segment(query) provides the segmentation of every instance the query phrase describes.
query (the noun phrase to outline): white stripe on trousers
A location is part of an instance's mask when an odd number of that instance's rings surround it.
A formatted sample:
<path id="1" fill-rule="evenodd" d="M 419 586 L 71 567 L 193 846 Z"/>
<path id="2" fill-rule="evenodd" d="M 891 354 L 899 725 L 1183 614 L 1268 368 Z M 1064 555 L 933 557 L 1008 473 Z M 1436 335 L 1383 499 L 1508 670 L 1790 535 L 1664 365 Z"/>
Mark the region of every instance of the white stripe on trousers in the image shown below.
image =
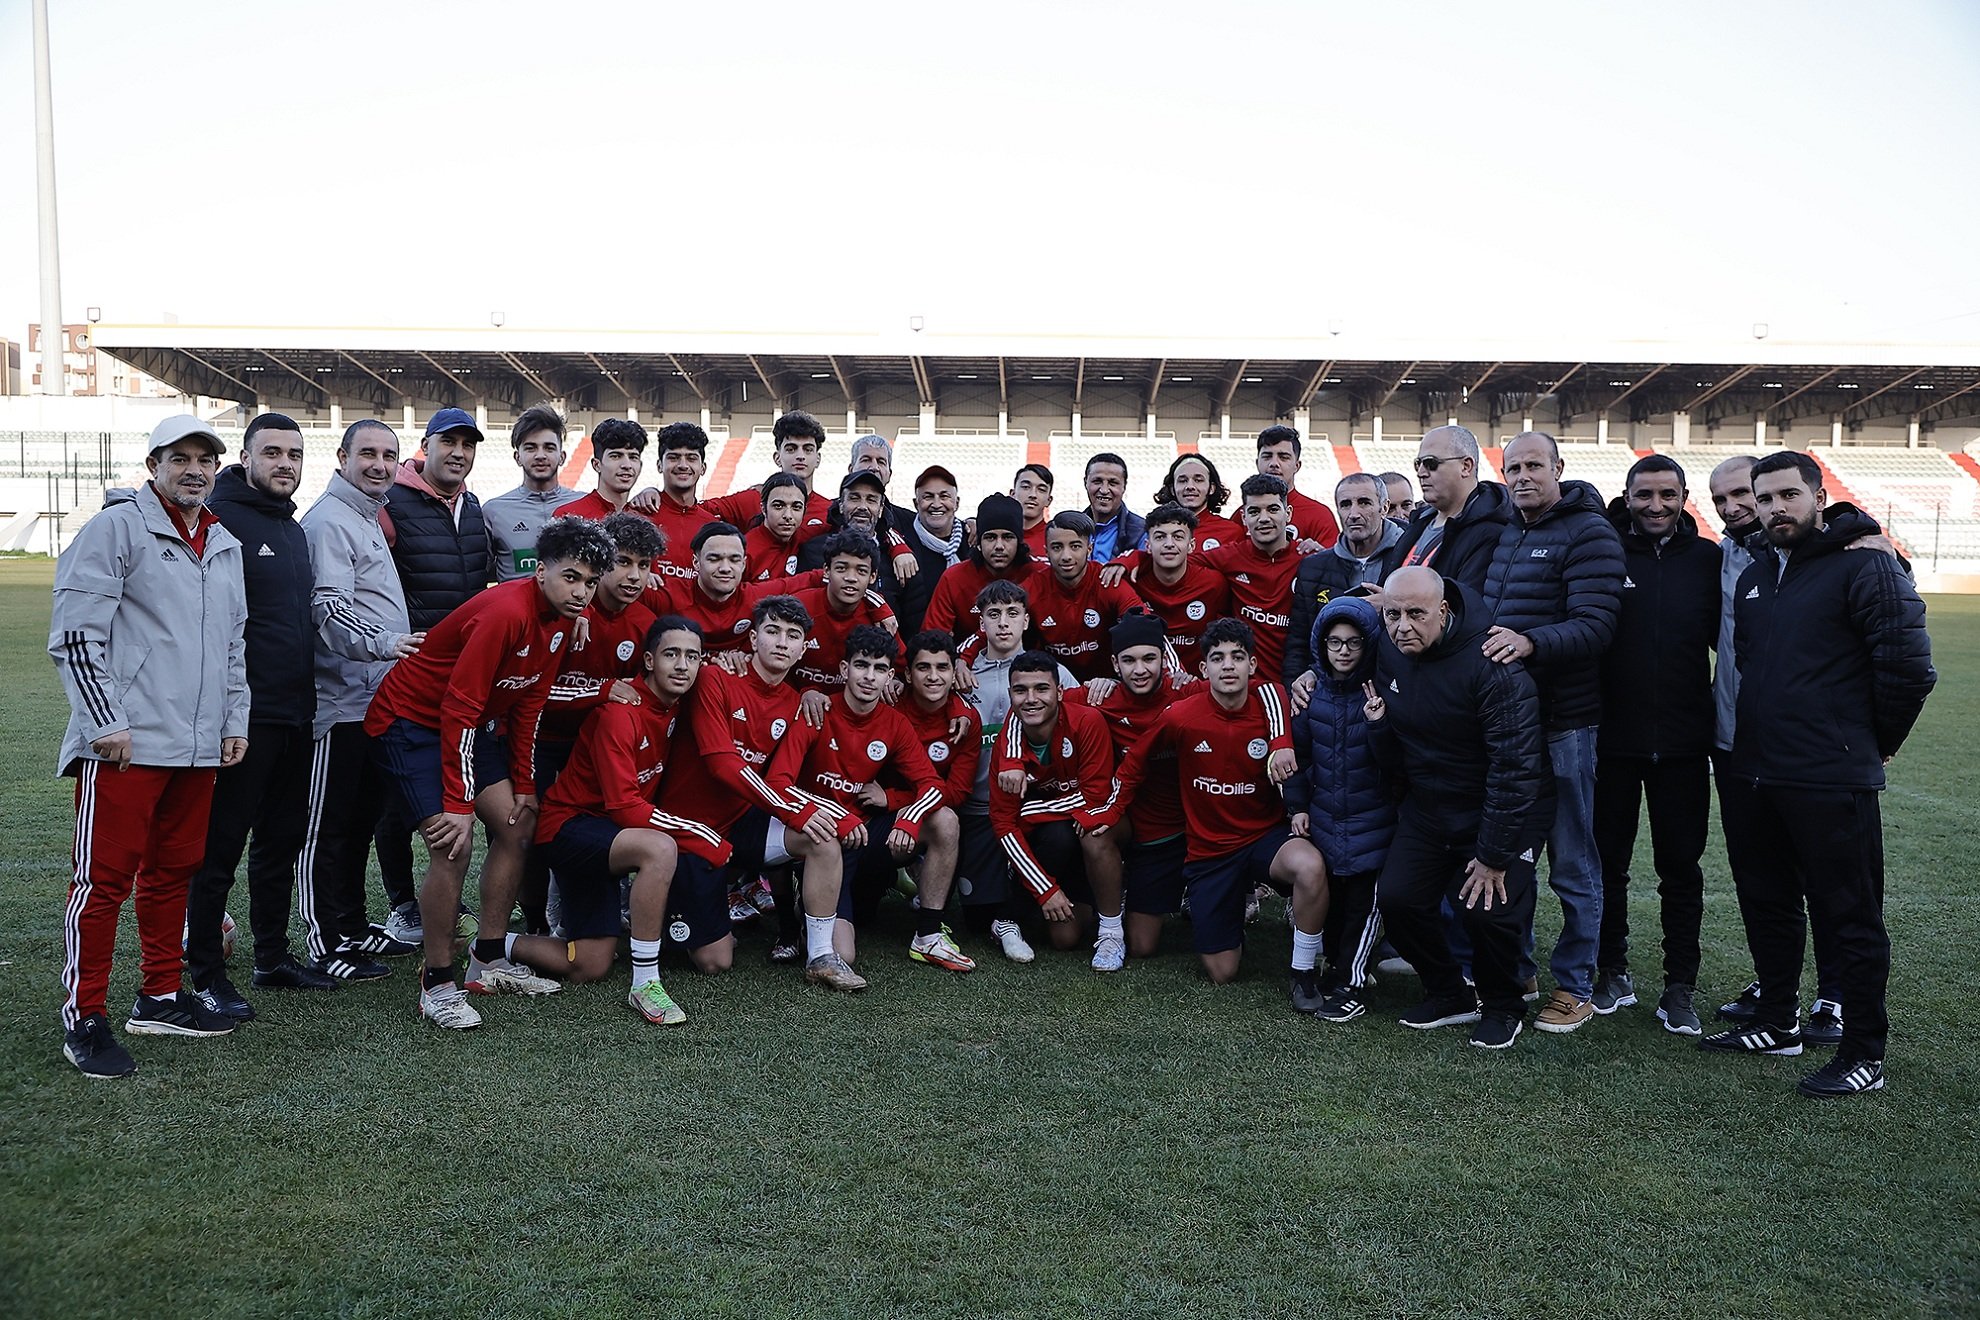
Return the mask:
<path id="1" fill-rule="evenodd" d="M 1359 935 L 1354 944 L 1354 952 L 1348 967 L 1349 985 L 1359 988 L 1365 983 L 1368 960 L 1377 942 L 1377 934 L 1380 926 L 1378 905 L 1371 904 L 1370 910 Z"/>
<path id="2" fill-rule="evenodd" d="M 305 928 L 307 951 L 312 959 L 322 959 L 329 951 L 329 942 L 320 921 L 316 899 L 316 858 L 326 806 L 331 750 L 337 726 L 333 725 L 330 731 L 313 743 L 307 805 L 307 828 L 296 871 L 297 909 Z"/>
<path id="3" fill-rule="evenodd" d="M 81 941 L 80 920 L 92 891 L 90 876 L 93 842 L 97 773 L 101 762 L 84 759 L 80 772 L 74 855 L 74 876 L 71 895 L 64 911 L 64 963 L 60 979 L 66 993 L 61 1016 L 65 1028 L 74 1028 L 78 1021 L 77 997 L 80 977 Z"/>

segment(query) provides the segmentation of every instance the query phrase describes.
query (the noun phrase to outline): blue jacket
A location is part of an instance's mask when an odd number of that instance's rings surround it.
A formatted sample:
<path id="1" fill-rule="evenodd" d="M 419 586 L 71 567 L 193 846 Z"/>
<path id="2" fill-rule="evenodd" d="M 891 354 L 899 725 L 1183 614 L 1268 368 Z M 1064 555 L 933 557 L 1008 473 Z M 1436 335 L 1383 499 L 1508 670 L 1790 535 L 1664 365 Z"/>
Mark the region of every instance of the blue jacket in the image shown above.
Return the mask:
<path id="1" fill-rule="evenodd" d="M 1398 796 L 1395 783 L 1378 763 L 1365 716 L 1363 684 L 1374 677 L 1376 648 L 1381 635 L 1377 610 L 1365 598 L 1340 596 L 1322 607 L 1310 636 L 1313 654 L 1324 655 L 1323 637 L 1338 621 L 1352 622 L 1366 639 L 1359 665 L 1347 679 L 1337 678 L 1320 662 L 1321 676 L 1306 707 L 1293 722 L 1293 738 L 1302 769 L 1287 785 L 1285 796 L 1290 813 L 1309 812 L 1311 841 L 1321 850 L 1330 875 L 1368 874 L 1381 870 L 1396 830 Z"/>

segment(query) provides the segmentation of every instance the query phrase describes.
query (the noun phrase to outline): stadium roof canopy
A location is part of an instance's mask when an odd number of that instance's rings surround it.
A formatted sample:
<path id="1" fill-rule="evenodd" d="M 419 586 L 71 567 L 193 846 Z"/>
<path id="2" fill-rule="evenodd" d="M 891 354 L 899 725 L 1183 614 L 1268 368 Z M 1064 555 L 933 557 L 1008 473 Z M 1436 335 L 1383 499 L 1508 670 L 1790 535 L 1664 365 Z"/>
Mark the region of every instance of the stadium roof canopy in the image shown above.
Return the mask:
<path id="1" fill-rule="evenodd" d="M 729 412 L 742 399 L 868 413 L 868 393 L 881 389 L 942 410 L 945 393 L 994 391 L 1004 406 L 1015 389 L 1077 411 L 1091 393 L 1131 391 L 1143 410 L 1214 417 L 1234 409 L 1283 417 L 1311 407 L 1432 420 L 1467 404 L 1497 417 L 1518 415 L 1543 397 L 1565 417 L 1603 414 L 1634 421 L 1683 412 L 1701 419 L 1761 415 L 1779 424 L 1804 416 L 1839 415 L 1848 422 L 1916 414 L 1927 424 L 1980 413 L 1980 345 L 1820 344 L 1766 339 L 1715 342 L 1424 340 L 1326 335 L 1303 339 L 1201 340 L 996 335 L 419 328 L 295 327 L 103 324 L 93 328 L 96 347 L 188 393 L 308 409 L 332 400 L 384 410 L 422 404 L 519 408 L 553 397 L 573 409 Z"/>

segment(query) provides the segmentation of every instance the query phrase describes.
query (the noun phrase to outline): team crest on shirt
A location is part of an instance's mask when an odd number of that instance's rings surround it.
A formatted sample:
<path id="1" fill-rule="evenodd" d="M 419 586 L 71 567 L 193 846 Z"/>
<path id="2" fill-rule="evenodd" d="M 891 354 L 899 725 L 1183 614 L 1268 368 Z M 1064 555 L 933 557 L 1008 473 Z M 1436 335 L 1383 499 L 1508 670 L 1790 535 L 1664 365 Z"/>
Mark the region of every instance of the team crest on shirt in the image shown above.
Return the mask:
<path id="1" fill-rule="evenodd" d="M 692 932 L 689 926 L 685 921 L 678 919 L 671 923 L 668 929 L 668 937 L 677 944 L 685 944 Z"/>
<path id="2" fill-rule="evenodd" d="M 1100 625 L 1101 619 L 1098 611 L 1094 609 L 1084 610 L 1083 621 L 1086 627 L 1095 628 Z"/>
<path id="3" fill-rule="evenodd" d="M 1255 738 L 1247 744 L 1247 753 L 1253 759 L 1264 759 L 1269 749 L 1268 744 L 1264 739 Z"/>
<path id="4" fill-rule="evenodd" d="M 786 564 L 786 576 L 792 576 L 796 574 L 798 567 L 798 559 L 797 555 L 793 554 L 787 557 Z"/>
<path id="5" fill-rule="evenodd" d="M 1187 604 L 1185 611 L 1186 617 L 1193 621 L 1200 621 L 1206 616 L 1207 608 L 1202 600 L 1193 600 Z"/>
<path id="6" fill-rule="evenodd" d="M 773 739 L 783 739 L 788 727 L 786 720 L 779 718 L 774 720 L 771 725 L 771 731 Z"/>
<path id="7" fill-rule="evenodd" d="M 1073 745 L 1069 739 L 1062 739 L 1061 750 L 1061 756 L 1068 758 L 1072 757 L 1074 753 Z"/>
<path id="8" fill-rule="evenodd" d="M 733 630 L 735 634 L 740 635 L 748 631 L 751 625 L 751 621 L 747 618 L 737 620 L 734 626 Z"/>
<path id="9" fill-rule="evenodd" d="M 927 749 L 927 754 L 931 762 L 938 763 L 946 761 L 950 755 L 950 749 L 946 741 L 938 741 L 929 745 Z"/>
<path id="10" fill-rule="evenodd" d="M 630 660 L 636 649 L 635 643 L 629 639 L 621 641 L 616 649 L 616 657 L 622 662 Z"/>
<path id="11" fill-rule="evenodd" d="M 885 760 L 887 752 L 886 743 L 880 740 L 872 740 L 866 747 L 866 754 L 869 759 L 877 762 Z"/>
<path id="12" fill-rule="evenodd" d="M 565 639 L 565 634 L 562 632 L 554 633 L 551 639 L 549 649 L 552 654 L 556 653 L 561 647 Z"/>

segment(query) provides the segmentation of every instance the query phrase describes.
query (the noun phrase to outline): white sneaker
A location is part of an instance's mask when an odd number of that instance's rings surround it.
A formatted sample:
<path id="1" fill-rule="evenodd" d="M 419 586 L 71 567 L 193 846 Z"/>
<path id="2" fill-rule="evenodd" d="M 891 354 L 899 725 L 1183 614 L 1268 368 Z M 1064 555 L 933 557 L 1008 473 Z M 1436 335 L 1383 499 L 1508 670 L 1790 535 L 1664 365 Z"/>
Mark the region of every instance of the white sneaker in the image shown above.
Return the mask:
<path id="1" fill-rule="evenodd" d="M 474 994 L 490 995 L 507 993 L 536 996 L 558 993 L 562 987 L 557 981 L 537 975 L 531 970 L 504 957 L 485 963 L 470 956 L 466 981 L 466 990 Z"/>
<path id="2" fill-rule="evenodd" d="M 1107 934 L 1103 934 L 1096 940 L 1091 965 L 1094 970 L 1100 972 L 1115 972 L 1123 969 L 1126 959 L 1125 937 Z"/>
<path id="3" fill-rule="evenodd" d="M 421 1018 L 443 1028 L 462 1030 L 477 1028 L 482 1024 L 482 1017 L 468 1002 L 466 993 L 456 984 L 450 982 L 438 986 L 422 990 L 419 999 L 419 1011 Z"/>
<path id="4" fill-rule="evenodd" d="M 416 904 L 393 909 L 383 926 L 386 935 L 395 940 L 416 945 L 423 943 L 423 931 L 420 912 Z"/>
<path id="5" fill-rule="evenodd" d="M 1007 920 L 994 920 L 991 925 L 991 932 L 999 941 L 1003 952 L 1008 960 L 1019 963 L 1031 963 L 1035 957 L 1034 949 L 1025 941 L 1021 928 L 1016 922 Z"/>

